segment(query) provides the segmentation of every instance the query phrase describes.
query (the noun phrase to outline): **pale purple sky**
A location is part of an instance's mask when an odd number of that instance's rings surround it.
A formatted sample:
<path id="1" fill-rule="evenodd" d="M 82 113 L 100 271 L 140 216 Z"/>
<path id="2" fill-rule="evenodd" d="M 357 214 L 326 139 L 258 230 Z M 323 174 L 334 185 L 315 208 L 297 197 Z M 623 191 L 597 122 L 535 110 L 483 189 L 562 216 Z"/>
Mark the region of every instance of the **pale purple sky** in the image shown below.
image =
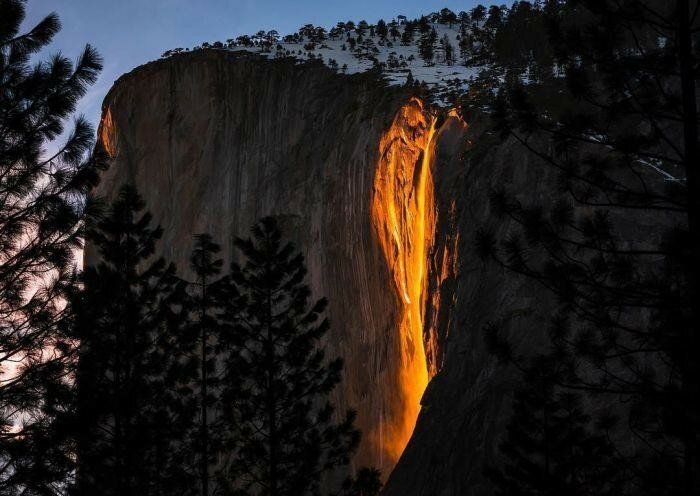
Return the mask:
<path id="1" fill-rule="evenodd" d="M 25 28 L 55 10 L 61 19 L 63 28 L 49 48 L 49 54 L 58 51 L 74 59 L 87 42 L 96 47 L 104 59 L 104 69 L 100 78 L 80 104 L 79 112 L 83 113 L 96 125 L 99 115 L 102 100 L 114 81 L 122 74 L 141 64 L 159 57 L 165 50 L 177 47 L 191 47 L 206 41 L 224 40 L 243 34 L 264 30 L 276 29 L 282 34 L 293 32 L 300 26 L 307 23 L 329 27 L 342 20 L 366 20 L 372 24 L 381 18 L 389 20 L 400 14 L 412 18 L 447 7 L 455 11 L 469 10 L 479 3 L 489 4 L 496 2 L 471 0 L 451 1 L 415 0 L 393 1 L 361 0 L 335 1 L 325 0 L 62 0 L 28 0 Z"/>

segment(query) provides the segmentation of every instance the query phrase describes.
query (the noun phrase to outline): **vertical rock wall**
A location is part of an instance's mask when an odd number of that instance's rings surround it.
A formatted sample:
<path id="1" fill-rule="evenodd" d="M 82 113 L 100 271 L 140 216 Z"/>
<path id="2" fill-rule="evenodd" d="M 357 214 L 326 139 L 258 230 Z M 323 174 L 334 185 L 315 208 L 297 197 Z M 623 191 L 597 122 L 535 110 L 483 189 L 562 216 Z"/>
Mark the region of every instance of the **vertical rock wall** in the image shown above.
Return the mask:
<path id="1" fill-rule="evenodd" d="M 484 126 L 478 122 L 469 122 L 469 130 L 457 119 L 448 119 L 439 135 L 434 168 L 436 208 L 442 212 L 436 231 L 436 240 L 430 258 L 432 276 L 430 294 L 441 294 L 438 312 L 427 311 L 426 324 L 438 327 L 435 360 L 440 370 L 430 383 L 422 399 L 422 409 L 411 440 L 385 486 L 384 494 L 390 496 L 416 495 L 427 496 L 486 496 L 494 493 L 484 474 L 486 464 L 494 461 L 500 438 L 510 411 L 510 398 L 517 378 L 512 369 L 500 367 L 486 349 L 483 333 L 487 324 L 498 321 L 516 345 L 533 351 L 541 344 L 532 331 L 533 318 L 546 326 L 547 302 L 538 286 L 493 265 L 484 264 L 474 253 L 475 232 L 493 217 L 489 198 L 492 191 L 503 186 L 516 193 L 522 202 L 545 201 L 554 179 L 553 171 L 532 162 L 529 155 L 512 142 L 500 143 L 483 133 Z M 514 226 L 507 221 L 491 227 L 501 240 Z M 456 256 L 446 257 L 449 250 L 455 250 Z"/>
<path id="2" fill-rule="evenodd" d="M 400 89 L 387 89 L 371 75 L 342 77 L 322 66 L 300 66 L 288 61 L 265 61 L 248 56 L 215 51 L 202 51 L 142 66 L 118 82 L 105 100 L 100 138 L 113 162 L 95 193 L 111 200 L 123 182 L 135 183 L 164 232 L 160 252 L 186 273 L 192 234 L 208 231 L 224 247 L 224 256 L 230 260 L 234 236 L 246 236 L 251 225 L 263 215 L 277 215 L 286 233 L 304 253 L 314 295 L 328 297 L 331 328 L 328 340 L 329 354 L 345 358 L 345 379 L 334 395 L 338 410 L 357 409 L 358 425 L 365 434 L 356 464 L 372 464 L 388 474 L 397 458 L 388 454 L 386 423 L 401 419 L 398 376 L 403 372 L 397 323 L 402 309 L 371 219 L 370 209 L 380 141 L 407 97 Z M 409 142 L 398 142 L 394 151 L 414 153 Z"/>
<path id="3" fill-rule="evenodd" d="M 355 463 L 378 466 L 388 478 L 385 494 L 392 496 L 489 494 L 482 475 L 484 463 L 493 455 L 508 407 L 512 378 L 502 375 L 484 348 L 481 329 L 491 320 L 505 315 L 515 337 L 522 331 L 521 318 L 538 312 L 533 306 L 538 290 L 496 268 L 484 266 L 472 253 L 473 233 L 490 214 L 488 196 L 493 187 L 505 183 L 530 198 L 543 193 L 547 179 L 511 145 L 493 147 L 468 140 L 479 134 L 455 116 L 430 116 L 421 108 L 412 123 L 399 119 L 411 96 L 399 88 L 387 88 L 372 75 L 339 76 L 323 66 L 297 65 L 290 61 L 267 61 L 228 52 L 204 50 L 149 64 L 122 78 L 106 97 L 100 137 L 113 162 L 95 193 L 111 200 L 124 182 L 135 183 L 164 232 L 160 252 L 186 272 L 192 234 L 210 232 L 231 258 L 233 237 L 248 234 L 249 227 L 263 215 L 278 215 L 286 233 L 305 254 L 314 295 L 328 297 L 331 331 L 328 340 L 329 354 L 345 358 L 345 379 L 334 395 L 337 408 L 358 410 L 358 425 L 366 435 Z M 433 376 L 424 395 L 415 431 L 393 472 L 396 455 L 386 445 L 386 423 L 404 419 L 402 377 L 407 361 L 401 357 L 408 343 L 399 332 L 406 310 L 390 255 L 398 249 L 383 234 L 371 210 L 376 193 L 382 191 L 380 160 L 384 153 L 405 157 L 404 171 L 424 171 L 422 159 L 429 148 L 433 217 L 427 217 L 429 236 L 425 246 L 420 315 L 423 337 L 422 348 L 423 382 Z M 400 131 L 386 147 L 387 132 L 398 123 Z M 410 188 L 400 193 L 407 203 L 416 201 Z M 415 230 L 409 208 L 405 232 Z M 416 184 L 416 178 L 405 177 L 404 184 Z M 497 229 L 504 234 L 510 226 L 504 224 Z M 88 248 L 87 263 L 94 257 Z"/>

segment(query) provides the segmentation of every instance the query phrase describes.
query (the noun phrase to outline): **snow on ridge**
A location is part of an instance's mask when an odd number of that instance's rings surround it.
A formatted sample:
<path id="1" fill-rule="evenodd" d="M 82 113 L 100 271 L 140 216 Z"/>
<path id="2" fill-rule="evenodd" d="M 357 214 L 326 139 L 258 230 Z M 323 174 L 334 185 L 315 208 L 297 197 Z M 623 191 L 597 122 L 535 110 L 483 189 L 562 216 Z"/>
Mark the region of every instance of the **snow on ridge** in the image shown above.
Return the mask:
<path id="1" fill-rule="evenodd" d="M 433 95 L 434 103 L 443 106 L 452 105 L 456 96 L 465 92 L 481 68 L 468 66 L 460 55 L 460 40 L 466 31 L 459 22 L 441 23 L 434 20 L 428 24 L 435 31 L 434 58 L 431 64 L 426 63 L 420 53 L 421 32 L 416 28 L 414 38 L 408 45 L 401 42 L 406 26 L 405 18 L 399 15 L 400 23 L 394 21 L 390 24 L 393 35 L 379 36 L 375 25 L 367 26 L 366 35 L 361 37 L 359 43 L 355 27 L 345 30 L 334 28 L 328 33 L 323 29 L 308 25 L 301 28 L 299 33 L 281 38 L 276 31 L 260 32 L 252 36 L 243 36 L 223 42 L 206 43 L 192 49 L 220 49 L 234 51 L 246 51 L 270 58 L 293 57 L 301 62 L 316 59 L 342 74 L 354 74 L 380 68 L 389 85 L 403 85 L 410 81 L 427 86 Z M 445 40 L 451 45 L 453 55 L 451 61 L 446 57 Z M 187 50 L 179 48 L 167 52 L 162 56 L 167 57 Z"/>

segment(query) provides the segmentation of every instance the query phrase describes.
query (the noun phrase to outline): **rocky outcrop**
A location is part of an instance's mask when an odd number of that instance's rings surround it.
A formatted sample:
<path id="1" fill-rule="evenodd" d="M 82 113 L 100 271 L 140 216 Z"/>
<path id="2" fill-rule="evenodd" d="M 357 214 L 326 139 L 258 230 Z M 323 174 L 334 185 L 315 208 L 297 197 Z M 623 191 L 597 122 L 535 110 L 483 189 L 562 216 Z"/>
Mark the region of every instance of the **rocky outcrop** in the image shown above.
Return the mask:
<path id="1" fill-rule="evenodd" d="M 366 435 L 356 462 L 378 465 L 388 472 L 395 461 L 385 458 L 378 433 L 384 418 L 394 417 L 396 381 L 401 365 L 396 348 L 400 345 L 394 329 L 398 309 L 384 257 L 377 244 L 370 215 L 370 201 L 380 138 L 389 126 L 396 111 L 405 100 L 401 91 L 384 91 L 382 83 L 370 74 L 342 78 L 321 65 L 300 66 L 290 61 L 267 61 L 245 54 L 203 51 L 140 67 L 117 83 L 106 99 L 100 137 L 113 160 L 96 193 L 111 198 L 123 182 L 134 183 L 146 199 L 148 207 L 165 231 L 160 248 L 164 256 L 185 270 L 193 233 L 208 232 L 224 246 L 224 255 L 230 260 L 234 236 L 248 236 L 250 226 L 263 215 L 277 215 L 286 233 L 304 253 L 314 294 L 330 299 L 328 314 L 333 328 L 328 339 L 329 353 L 345 359 L 345 378 L 335 397 L 338 410 L 357 409 L 359 426 Z"/>
<path id="2" fill-rule="evenodd" d="M 472 248 L 474 232 L 489 215 L 488 195 L 493 186 L 504 183 L 528 196 L 543 194 L 546 178 L 510 145 L 493 148 L 479 142 L 479 122 L 468 125 L 455 115 L 426 108 L 404 88 L 387 88 L 374 73 L 341 77 L 322 65 L 300 65 L 288 60 L 264 60 L 248 54 L 203 50 L 142 66 L 118 81 L 105 100 L 100 139 L 112 161 L 96 193 L 110 199 L 124 181 L 136 184 L 164 232 L 160 251 L 185 272 L 193 233 L 208 232 L 224 246 L 224 256 L 230 260 L 234 236 L 247 235 L 249 227 L 263 215 L 278 215 L 286 233 L 305 254 L 314 295 L 328 297 L 331 330 L 327 343 L 330 354 L 345 359 L 345 378 L 334 397 L 338 410 L 357 409 L 359 426 L 366 433 L 355 463 L 379 466 L 388 477 L 385 493 L 392 496 L 485 494 L 482 467 L 494 452 L 507 408 L 510 379 L 499 371 L 485 349 L 481 331 L 488 321 L 506 316 L 514 336 L 521 332 L 520 319 L 537 311 L 533 305 L 537 289 L 475 259 Z M 416 428 L 398 463 L 393 445 L 397 424 L 414 426 L 417 404 L 408 414 L 407 370 L 418 362 L 425 370 L 419 381 L 431 379 L 424 394 Z M 413 222 L 421 211 L 418 186 L 430 174 L 424 188 L 424 235 L 417 236 Z M 421 321 L 423 343 L 400 332 L 404 320 Z M 414 263 L 416 254 L 426 259 L 419 280 L 401 272 Z M 402 164 L 392 176 L 385 170 L 393 156 Z M 405 209 L 388 222 L 388 204 Z M 418 289 L 403 293 L 402 284 L 408 281 Z"/>
<path id="3" fill-rule="evenodd" d="M 483 474 L 485 465 L 494 460 L 500 436 L 504 430 L 510 407 L 510 397 L 517 380 L 513 370 L 500 366 L 488 352 L 483 337 L 484 327 L 497 321 L 515 345 L 532 350 L 540 346 L 532 331 L 533 318 L 545 321 L 547 302 L 540 288 L 530 281 L 513 275 L 493 265 L 484 264 L 474 253 L 475 233 L 493 217 L 489 197 L 494 189 L 503 186 L 519 194 L 519 199 L 525 202 L 543 200 L 554 175 L 533 162 L 513 143 L 496 143 L 482 132 L 480 122 L 471 123 L 465 144 L 463 129 L 454 121 L 440 131 L 434 167 L 435 195 L 438 210 L 449 213 L 441 217 L 442 226 L 438 226 L 436 243 L 431 254 L 432 273 L 435 281 L 432 291 L 440 291 L 442 295 L 435 325 L 440 329 L 436 346 L 440 371 L 431 381 L 422 399 L 422 408 L 413 436 L 387 483 L 384 493 L 393 496 L 410 494 L 438 496 L 485 495 L 493 493 Z M 506 222 L 491 228 L 502 240 L 514 226 Z M 456 252 L 454 265 L 445 267 L 443 251 L 451 249 Z M 438 285 L 438 273 L 449 275 Z"/>

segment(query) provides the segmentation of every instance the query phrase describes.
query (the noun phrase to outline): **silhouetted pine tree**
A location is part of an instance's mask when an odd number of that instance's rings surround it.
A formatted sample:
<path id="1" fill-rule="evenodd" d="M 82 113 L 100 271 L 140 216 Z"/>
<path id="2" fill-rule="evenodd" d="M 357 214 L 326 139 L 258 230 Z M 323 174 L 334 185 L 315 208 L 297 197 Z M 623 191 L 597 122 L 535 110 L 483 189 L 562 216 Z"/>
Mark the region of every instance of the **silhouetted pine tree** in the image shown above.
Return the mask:
<path id="1" fill-rule="evenodd" d="M 486 7 L 480 4 L 473 8 L 470 12 L 470 16 L 474 24 L 475 23 L 479 23 L 483 21 L 486 17 L 487 11 Z"/>
<path id="2" fill-rule="evenodd" d="M 64 121 L 74 112 L 77 103 L 101 71 L 101 59 L 92 47 L 87 45 L 75 65 L 59 54 L 41 62 L 32 63 L 31 59 L 49 44 L 61 27 L 57 15 L 51 13 L 25 34 L 19 31 L 25 16 L 25 1 L 0 0 L 0 377 L 0 494 L 51 494 L 55 487 L 70 477 L 72 461 L 61 443 L 50 441 L 56 429 L 54 414 L 60 410 L 70 383 L 66 378 L 73 346 L 56 332 L 56 327 L 66 314 L 60 303 L 67 289 L 75 283 L 75 250 L 81 246 L 83 216 L 86 210 L 82 195 L 95 178 L 100 161 L 98 156 L 88 156 L 93 144 L 93 128 L 81 117 L 76 118 L 72 132 L 62 144 L 54 141 L 65 130 Z"/>
<path id="3" fill-rule="evenodd" d="M 555 1 L 546 2 L 544 6 L 539 2 L 515 1 L 510 8 L 492 6 L 488 12 L 488 18 L 482 26 L 473 26 L 469 32 L 462 28 L 461 39 L 466 41 L 460 43 L 461 55 L 466 65 L 481 68 L 485 66 L 489 68 L 488 72 L 497 74 L 502 77 L 511 70 L 522 72 L 527 66 L 531 69 L 528 75 L 531 79 L 551 77 L 555 62 L 551 46 L 548 42 L 548 33 L 546 22 L 547 13 L 558 9 L 561 2 Z M 493 88 L 493 83 L 487 86 Z"/>
<path id="4" fill-rule="evenodd" d="M 456 13 L 447 8 L 442 8 L 439 14 L 438 22 L 442 24 L 447 24 L 451 28 L 458 21 L 458 17 Z"/>
<path id="5" fill-rule="evenodd" d="M 340 423 L 333 422 L 334 410 L 327 398 L 340 380 L 342 365 L 341 359 L 327 361 L 319 342 L 328 331 L 328 322 L 320 317 L 327 303 L 322 299 L 309 306 L 310 289 L 304 282 L 306 272 L 302 255 L 297 253 L 292 244 L 281 242 L 281 234 L 274 219 L 266 218 L 252 228 L 253 239 L 236 239 L 236 246 L 245 258 L 244 266 L 233 265 L 231 276 L 238 296 L 228 311 L 233 327 L 229 335 L 229 352 L 225 359 L 225 367 L 222 428 L 227 434 L 231 455 L 222 474 L 231 495 L 295 496 L 318 493 L 321 479 L 338 468 L 347 465 L 359 442 L 360 434 L 353 426 L 354 412 L 347 412 Z M 372 484 L 378 481 L 376 471 L 364 471 L 362 479 L 345 485 L 350 494 L 372 494 Z"/>
<path id="6" fill-rule="evenodd" d="M 496 31 L 502 27 L 504 19 L 508 14 L 508 10 L 506 6 L 491 5 L 488 10 L 488 15 L 484 24 L 484 27 L 489 31 L 495 34 Z"/>
<path id="7" fill-rule="evenodd" d="M 558 70 L 536 83 L 524 85 L 518 76 L 503 83 L 489 106 L 503 136 L 514 140 L 559 174 L 559 188 L 542 204 L 527 204 L 512 191 L 495 191 L 492 204 L 501 217 L 521 226 L 503 240 L 496 240 L 488 227 L 480 233 L 477 246 L 482 255 L 538 282 L 555 296 L 558 304 L 542 357 L 521 357 L 511 349 L 509 357 L 526 370 L 543 357 L 557 364 L 554 382 L 560 389 L 582 393 L 586 410 L 595 416 L 596 438 L 604 427 L 616 450 L 615 459 L 601 460 L 628 481 L 617 494 L 697 494 L 700 490 L 700 392 L 698 292 L 700 248 L 698 165 L 697 62 L 697 2 L 642 0 L 604 1 L 574 0 L 567 2 L 548 2 L 544 7 Z M 525 439 L 507 438 L 505 453 L 524 449 Z M 488 330 L 500 351 L 513 348 L 512 343 Z M 611 411 L 599 415 L 602 404 L 612 406 Z"/>
<path id="8" fill-rule="evenodd" d="M 410 46 L 413 42 L 415 30 L 415 23 L 412 21 L 407 21 L 404 26 L 404 30 L 401 34 L 401 44 L 405 46 Z"/>
<path id="9" fill-rule="evenodd" d="M 445 34 L 443 38 L 440 40 L 441 48 L 443 53 L 444 61 L 447 65 L 453 65 L 455 61 L 455 53 L 454 48 L 450 41 L 448 36 Z"/>
<path id="10" fill-rule="evenodd" d="M 377 22 L 376 29 L 376 33 L 379 38 L 383 40 L 387 38 L 389 30 L 387 26 L 385 20 L 381 19 Z"/>
<path id="11" fill-rule="evenodd" d="M 407 74 L 405 85 L 407 87 L 411 87 L 415 85 L 415 80 L 411 70 L 409 70 Z"/>
<path id="12" fill-rule="evenodd" d="M 167 265 L 162 258 L 152 259 L 161 230 L 150 226 L 151 215 L 143 212 L 144 204 L 133 187 L 124 186 L 106 217 L 89 231 L 90 246 L 99 256 L 99 262 L 84 269 L 84 289 L 72 297 L 70 305 L 76 317 L 72 335 L 80 344 L 76 412 L 78 472 L 75 494 L 86 495 L 144 496 L 148 495 L 197 494 L 195 476 L 187 471 L 191 454 L 183 444 L 184 433 L 192 429 L 197 413 L 196 408 L 183 408 L 181 391 L 187 389 L 191 378 L 183 366 L 186 350 L 182 349 L 178 337 L 183 331 L 183 285 L 178 283 L 173 265 Z"/>
<path id="13" fill-rule="evenodd" d="M 202 496 L 210 495 L 211 469 L 219 452 L 220 440 L 218 436 L 212 439 L 212 429 L 210 425 L 211 408 L 218 405 L 218 373 L 216 369 L 216 351 L 220 348 L 222 302 L 226 294 L 227 278 L 221 275 L 222 259 L 216 258 L 220 250 L 220 246 L 213 242 L 211 236 L 207 234 L 196 235 L 195 246 L 190 258 L 190 267 L 196 278 L 195 282 L 191 284 L 189 328 L 191 337 L 191 349 L 199 350 L 199 355 L 195 358 L 196 370 L 193 379 L 197 391 L 199 410 L 199 427 L 196 432 L 195 449 L 199 464 L 199 479 Z"/>
<path id="14" fill-rule="evenodd" d="M 621 494 L 625 484 L 624 471 L 618 465 L 613 444 L 608 439 L 605 425 L 596 424 L 584 405 L 584 395 L 561 387 L 557 384 L 561 364 L 549 357 L 539 357 L 523 370 L 523 383 L 514 396 L 513 421 L 508 424 L 507 433 L 500 447 L 504 461 L 502 466 L 487 467 L 486 474 L 494 483 L 497 496 L 511 496 L 608 495 L 613 496 Z"/>
<path id="15" fill-rule="evenodd" d="M 433 65 L 435 45 L 437 41 L 437 33 L 434 28 L 430 28 L 429 30 L 422 35 L 419 41 L 419 53 L 421 57 L 424 61 L 426 65 Z"/>

